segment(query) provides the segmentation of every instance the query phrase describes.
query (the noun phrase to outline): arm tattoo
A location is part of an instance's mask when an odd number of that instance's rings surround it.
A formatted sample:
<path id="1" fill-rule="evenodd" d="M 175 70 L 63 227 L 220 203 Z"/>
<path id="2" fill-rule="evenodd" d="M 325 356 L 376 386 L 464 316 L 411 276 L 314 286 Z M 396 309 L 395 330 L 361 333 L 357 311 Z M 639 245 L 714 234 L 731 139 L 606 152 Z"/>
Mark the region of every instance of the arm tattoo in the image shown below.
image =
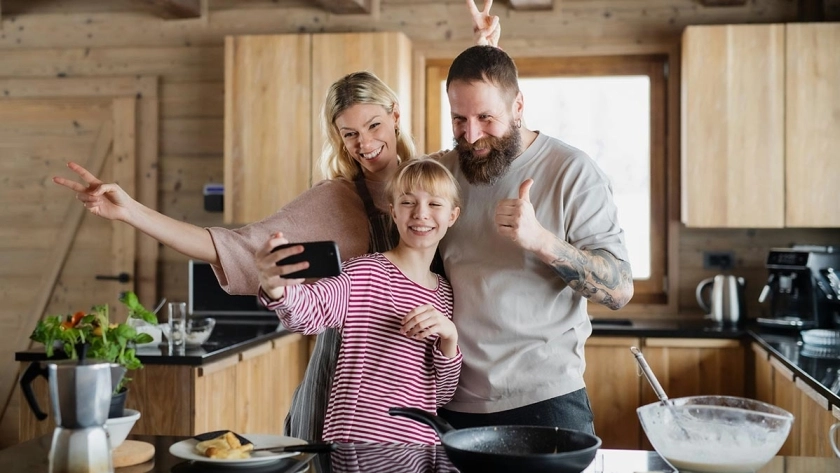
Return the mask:
<path id="1" fill-rule="evenodd" d="M 633 283 L 631 269 L 629 263 L 619 259 L 604 249 L 597 249 L 589 251 L 575 248 L 567 243 L 558 240 L 554 247 L 553 252 L 555 256 L 550 265 L 565 282 L 570 287 L 590 300 L 604 305 L 614 310 L 621 308 L 628 303 L 633 294 Z"/>

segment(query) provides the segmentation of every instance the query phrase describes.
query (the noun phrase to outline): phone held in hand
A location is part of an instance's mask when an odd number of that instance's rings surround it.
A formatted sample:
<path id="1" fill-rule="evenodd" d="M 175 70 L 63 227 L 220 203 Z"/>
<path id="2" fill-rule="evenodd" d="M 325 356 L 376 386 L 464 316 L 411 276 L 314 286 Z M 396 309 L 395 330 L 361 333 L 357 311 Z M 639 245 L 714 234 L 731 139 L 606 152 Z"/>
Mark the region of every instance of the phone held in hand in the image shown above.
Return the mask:
<path id="1" fill-rule="evenodd" d="M 309 262 L 309 268 L 282 276 L 287 279 L 308 278 L 319 278 L 336 276 L 340 274 L 341 270 L 341 265 L 338 246 L 334 241 L 316 241 L 312 242 L 289 243 L 281 245 L 274 248 L 272 252 L 282 249 L 299 245 L 304 246 L 304 251 L 302 252 L 280 260 L 276 263 L 279 266 L 293 264 L 306 261 Z"/>

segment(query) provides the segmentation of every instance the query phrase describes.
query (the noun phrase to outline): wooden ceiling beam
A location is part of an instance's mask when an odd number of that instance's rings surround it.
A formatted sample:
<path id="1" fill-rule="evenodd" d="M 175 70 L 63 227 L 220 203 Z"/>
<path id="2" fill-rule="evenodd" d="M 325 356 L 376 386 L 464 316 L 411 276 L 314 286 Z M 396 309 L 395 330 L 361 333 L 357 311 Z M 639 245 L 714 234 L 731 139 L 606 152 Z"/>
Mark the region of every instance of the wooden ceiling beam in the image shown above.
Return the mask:
<path id="1" fill-rule="evenodd" d="M 720 7 L 739 6 L 743 6 L 747 4 L 747 0 L 699 0 L 699 2 L 702 6 L 709 7 Z"/>
<path id="2" fill-rule="evenodd" d="M 554 2 L 556 0 L 509 0 L 510 8 L 513 10 L 546 11 L 553 10 Z"/>
<path id="3" fill-rule="evenodd" d="M 153 12 L 158 16 L 167 19 L 177 19 L 200 18 L 202 13 L 201 0 L 132 0 L 135 2 L 144 4 L 151 7 Z"/>
<path id="4" fill-rule="evenodd" d="M 371 8 L 372 0 L 315 0 L 315 3 L 328 12 L 336 14 L 367 14 L 371 13 Z"/>

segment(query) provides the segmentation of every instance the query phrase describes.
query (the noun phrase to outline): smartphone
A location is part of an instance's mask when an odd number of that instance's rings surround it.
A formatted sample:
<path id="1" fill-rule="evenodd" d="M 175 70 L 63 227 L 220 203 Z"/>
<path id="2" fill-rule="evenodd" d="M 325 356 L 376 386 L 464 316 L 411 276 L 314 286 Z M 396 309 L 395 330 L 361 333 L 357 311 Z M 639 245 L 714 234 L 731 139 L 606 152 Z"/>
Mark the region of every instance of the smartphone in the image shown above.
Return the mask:
<path id="1" fill-rule="evenodd" d="M 304 251 L 278 261 L 277 266 L 292 264 L 306 261 L 309 262 L 309 267 L 303 270 L 288 274 L 282 277 L 291 279 L 304 278 L 319 278 L 336 276 L 341 273 L 341 263 L 337 244 L 333 241 L 316 241 L 313 242 L 289 243 L 275 247 L 272 252 L 285 248 L 300 245 L 304 246 Z"/>

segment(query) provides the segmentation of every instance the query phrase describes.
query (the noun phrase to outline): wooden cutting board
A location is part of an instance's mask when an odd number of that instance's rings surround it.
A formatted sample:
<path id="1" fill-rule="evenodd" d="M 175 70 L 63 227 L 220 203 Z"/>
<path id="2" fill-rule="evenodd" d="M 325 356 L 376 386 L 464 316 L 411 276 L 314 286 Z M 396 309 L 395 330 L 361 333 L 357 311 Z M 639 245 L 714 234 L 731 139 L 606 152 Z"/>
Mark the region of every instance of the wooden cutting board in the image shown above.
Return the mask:
<path id="1" fill-rule="evenodd" d="M 112 459 L 114 468 L 123 467 L 140 464 L 152 459 L 155 453 L 155 447 L 151 444 L 145 442 L 130 440 L 126 440 L 119 446 L 112 451 Z"/>

